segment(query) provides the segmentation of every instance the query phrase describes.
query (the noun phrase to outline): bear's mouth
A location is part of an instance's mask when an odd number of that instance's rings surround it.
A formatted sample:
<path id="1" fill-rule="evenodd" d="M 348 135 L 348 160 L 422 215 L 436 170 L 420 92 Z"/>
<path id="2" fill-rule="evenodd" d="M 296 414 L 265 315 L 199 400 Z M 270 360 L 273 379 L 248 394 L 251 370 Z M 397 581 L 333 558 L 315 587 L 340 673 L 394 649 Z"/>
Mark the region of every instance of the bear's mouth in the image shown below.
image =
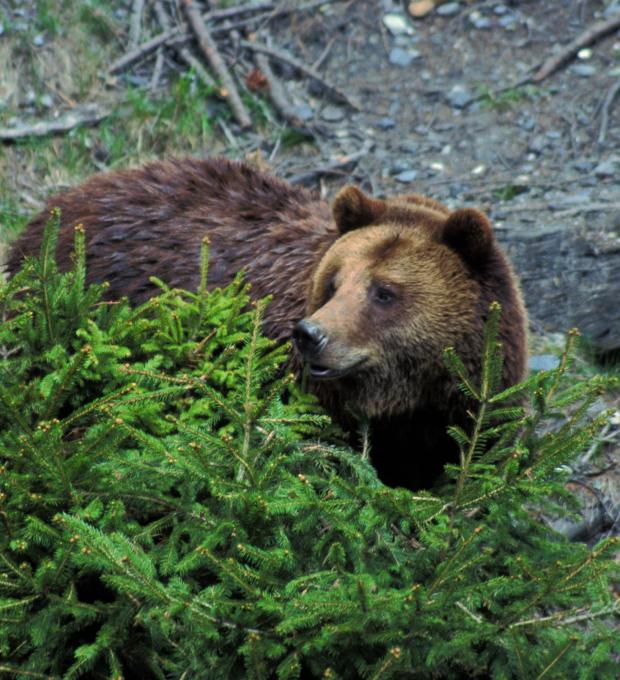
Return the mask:
<path id="1" fill-rule="evenodd" d="M 364 363 L 367 360 L 364 358 L 348 367 L 342 368 L 335 368 L 315 363 L 309 364 L 309 373 L 312 378 L 318 380 L 327 380 L 340 378 L 350 374 L 359 368 L 360 365 Z"/>

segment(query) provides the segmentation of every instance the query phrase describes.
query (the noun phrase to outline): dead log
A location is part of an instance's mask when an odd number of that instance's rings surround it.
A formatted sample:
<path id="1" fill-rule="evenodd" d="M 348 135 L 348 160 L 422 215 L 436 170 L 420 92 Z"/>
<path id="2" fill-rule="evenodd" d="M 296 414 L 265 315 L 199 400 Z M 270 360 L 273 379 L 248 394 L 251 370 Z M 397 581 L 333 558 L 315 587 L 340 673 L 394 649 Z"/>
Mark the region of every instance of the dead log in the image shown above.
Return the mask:
<path id="1" fill-rule="evenodd" d="M 547 227 L 534 227 L 528 224 L 525 228 L 498 229 L 498 236 L 509 255 L 520 278 L 527 308 L 531 319 L 548 332 L 564 332 L 576 326 L 595 350 L 603 354 L 620 350 L 620 233 L 612 228 L 603 232 L 567 222 Z"/>

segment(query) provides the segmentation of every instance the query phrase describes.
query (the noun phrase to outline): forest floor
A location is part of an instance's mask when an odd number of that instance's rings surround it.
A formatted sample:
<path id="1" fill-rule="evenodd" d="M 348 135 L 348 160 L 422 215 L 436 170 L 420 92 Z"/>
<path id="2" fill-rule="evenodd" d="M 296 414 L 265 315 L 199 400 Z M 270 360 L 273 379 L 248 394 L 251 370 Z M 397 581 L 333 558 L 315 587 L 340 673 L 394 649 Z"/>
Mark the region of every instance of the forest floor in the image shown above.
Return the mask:
<path id="1" fill-rule="evenodd" d="M 377 0 L 196 3 L 202 11 L 273 4 L 268 10 L 240 16 L 240 22 L 209 24 L 220 51 L 236 77 L 241 98 L 252 119 L 251 129 L 242 130 L 217 86 L 205 84 L 187 64 L 202 57 L 195 43 L 169 41 L 123 69 L 112 68 L 125 54 L 165 30 L 153 7 L 164 8 L 174 28 L 184 22 L 183 2 L 120 1 L 0 0 L 0 153 L 0 240 L 8 241 L 42 205 L 47 194 L 79 182 L 91 173 L 168 155 L 222 153 L 273 168 L 278 175 L 315 187 L 329 198 L 345 183 L 356 183 L 376 195 L 412 191 L 427 194 L 451 206 L 478 205 L 489 213 L 498 229 L 518 232 L 561 225 L 600 230 L 620 243 L 620 45 L 620 3 L 615 0 L 477 0 L 440 3 L 418 20 L 409 13 L 424 3 Z M 278 111 L 267 96 L 272 84 L 243 40 L 256 40 L 316 70 L 317 78 L 276 58 L 271 60 L 276 80 L 286 89 L 287 112 Z M 534 353 L 546 355 L 561 343 L 563 328 L 547 328 L 542 320 L 533 319 Z M 573 40 L 603 23 L 611 27 L 569 54 L 565 62 L 546 73 L 539 68 Z M 27 134 L 37 122 L 47 130 L 68 116 L 91 118 L 91 123 L 44 135 Z M 618 460 L 619 422 L 607 430 L 605 452 Z M 606 506 L 619 513 L 620 483 L 604 482 L 615 489 Z M 618 409 L 618 395 L 610 395 L 604 405 Z M 583 360 L 583 372 L 594 370 Z"/>

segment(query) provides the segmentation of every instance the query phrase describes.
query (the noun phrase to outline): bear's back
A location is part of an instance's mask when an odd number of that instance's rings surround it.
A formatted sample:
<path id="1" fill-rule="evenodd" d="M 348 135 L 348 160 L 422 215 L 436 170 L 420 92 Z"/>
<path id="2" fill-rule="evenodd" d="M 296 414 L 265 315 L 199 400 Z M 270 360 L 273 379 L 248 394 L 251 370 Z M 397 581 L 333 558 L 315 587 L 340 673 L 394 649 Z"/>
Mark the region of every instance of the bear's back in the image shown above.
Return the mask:
<path id="1" fill-rule="evenodd" d="M 257 298 L 271 293 L 276 298 L 268 311 L 265 327 L 267 333 L 278 339 L 288 336 L 291 323 L 302 316 L 306 285 L 316 257 L 335 236 L 328 205 L 312 193 L 260 172 L 245 164 L 221 158 L 174 160 L 150 163 L 140 168 L 96 175 L 84 183 L 49 199 L 45 210 L 34 219 L 14 244 L 8 262 L 9 275 L 18 269 L 24 256 L 37 254 L 44 226 L 52 208 L 61 209 L 61 224 L 57 252 L 59 267 L 63 270 L 70 268 L 74 226 L 83 224 L 86 234 L 88 282 L 109 282 L 106 298 L 117 299 L 125 295 L 134 303 L 142 302 L 158 291 L 148 278 L 155 275 L 170 286 L 196 290 L 198 285 L 200 244 L 206 235 L 211 244 L 209 286 L 224 285 L 232 280 L 238 270 L 245 269 Z"/>

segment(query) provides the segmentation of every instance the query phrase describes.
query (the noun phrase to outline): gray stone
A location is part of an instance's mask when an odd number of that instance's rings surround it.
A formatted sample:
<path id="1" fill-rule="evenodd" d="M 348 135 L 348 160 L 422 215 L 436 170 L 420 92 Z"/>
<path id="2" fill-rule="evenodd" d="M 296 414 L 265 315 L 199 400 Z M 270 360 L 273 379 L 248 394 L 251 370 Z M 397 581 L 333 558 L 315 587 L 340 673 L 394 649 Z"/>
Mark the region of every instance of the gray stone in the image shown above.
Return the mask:
<path id="1" fill-rule="evenodd" d="M 486 17 L 478 10 L 473 10 L 468 16 L 468 20 L 470 24 L 476 28 L 488 28 L 491 24 L 490 20 Z M 488 26 L 486 25 L 488 21 Z"/>
<path id="2" fill-rule="evenodd" d="M 337 122 L 343 120 L 345 116 L 344 112 L 341 108 L 331 105 L 327 105 L 321 113 L 321 117 L 325 120 L 329 122 Z"/>
<path id="3" fill-rule="evenodd" d="M 534 355 L 529 357 L 529 367 L 530 371 L 535 371 L 552 370 L 558 367 L 560 363 L 560 359 L 556 355 L 550 354 L 544 354 L 540 355 Z"/>
<path id="4" fill-rule="evenodd" d="M 53 107 L 53 100 L 51 96 L 48 94 L 44 94 L 40 99 L 40 103 L 43 107 L 48 109 Z"/>
<path id="5" fill-rule="evenodd" d="M 582 77 L 591 77 L 597 73 L 596 67 L 590 64 L 580 63 L 578 64 L 574 64 L 571 69 L 573 73 Z"/>
<path id="6" fill-rule="evenodd" d="M 500 4 L 496 6 L 495 6 L 493 11 L 496 15 L 501 16 L 507 14 L 509 11 L 507 7 L 504 5 Z"/>
<path id="7" fill-rule="evenodd" d="M 4 32 L 4 26 L 1 22 L 0 25 L 0 37 Z"/>
<path id="8" fill-rule="evenodd" d="M 314 116 L 314 111 L 311 106 L 306 103 L 300 105 L 295 107 L 294 110 L 296 114 L 301 120 L 306 121 L 312 120 Z"/>
<path id="9" fill-rule="evenodd" d="M 390 51 L 389 58 L 389 62 L 393 65 L 404 67 L 409 66 L 414 59 L 419 58 L 420 54 L 417 50 L 406 50 L 399 47 L 395 47 Z"/>
<path id="10" fill-rule="evenodd" d="M 390 174 L 394 175 L 411 170 L 412 169 L 410 163 L 404 160 L 398 160 L 393 163 Z"/>
<path id="11" fill-rule="evenodd" d="M 612 158 L 601 162 L 594 168 L 594 174 L 599 177 L 613 177 L 618 175 L 620 170 L 618 159 Z"/>
<path id="12" fill-rule="evenodd" d="M 534 117 L 530 116 L 522 116 L 517 121 L 517 125 L 522 129 L 529 132 L 533 130 L 536 125 L 536 121 Z"/>
<path id="13" fill-rule="evenodd" d="M 418 153 L 420 147 L 419 143 L 412 141 L 407 140 L 399 144 L 399 150 L 400 150 L 406 153 Z"/>
<path id="14" fill-rule="evenodd" d="M 547 146 L 548 142 L 545 136 L 540 135 L 536 135 L 530 139 L 528 146 L 528 150 L 534 153 L 538 154 L 542 153 Z"/>
<path id="15" fill-rule="evenodd" d="M 383 16 L 383 22 L 385 26 L 392 35 L 410 34 L 413 33 L 413 29 L 405 17 L 399 14 L 393 13 L 388 13 Z"/>
<path id="16" fill-rule="evenodd" d="M 376 126 L 381 129 L 390 129 L 395 127 L 396 123 L 394 119 L 390 117 L 383 117 L 377 122 Z"/>
<path id="17" fill-rule="evenodd" d="M 594 163 L 590 161 L 586 160 L 579 160 L 572 163 L 573 167 L 580 172 L 588 173 L 591 172 L 594 167 Z"/>
<path id="18" fill-rule="evenodd" d="M 398 174 L 393 178 L 400 183 L 409 183 L 416 179 L 418 174 L 416 170 L 408 170 Z"/>
<path id="19" fill-rule="evenodd" d="M 613 2 L 607 6 L 603 13 L 603 16 L 606 20 L 611 18 L 620 12 L 620 2 Z"/>
<path id="20" fill-rule="evenodd" d="M 45 43 L 45 38 L 43 34 L 37 34 L 33 39 L 33 41 L 32 41 L 35 46 L 40 47 L 44 45 Z"/>
<path id="21" fill-rule="evenodd" d="M 472 20 L 472 23 L 476 29 L 481 30 L 486 30 L 491 28 L 492 24 L 491 20 L 487 17 L 481 17 Z"/>
<path id="22" fill-rule="evenodd" d="M 459 2 L 448 2 L 448 3 L 441 5 L 436 9 L 436 13 L 440 16 L 452 16 L 458 13 L 461 9 Z"/>
<path id="23" fill-rule="evenodd" d="M 466 88 L 463 85 L 457 84 L 450 89 L 446 95 L 449 103 L 455 108 L 460 109 L 464 108 L 475 99 L 475 96 Z"/>
<path id="24" fill-rule="evenodd" d="M 517 19 L 512 15 L 505 15 L 501 16 L 498 22 L 501 27 L 507 30 L 514 30 L 517 26 Z"/>

